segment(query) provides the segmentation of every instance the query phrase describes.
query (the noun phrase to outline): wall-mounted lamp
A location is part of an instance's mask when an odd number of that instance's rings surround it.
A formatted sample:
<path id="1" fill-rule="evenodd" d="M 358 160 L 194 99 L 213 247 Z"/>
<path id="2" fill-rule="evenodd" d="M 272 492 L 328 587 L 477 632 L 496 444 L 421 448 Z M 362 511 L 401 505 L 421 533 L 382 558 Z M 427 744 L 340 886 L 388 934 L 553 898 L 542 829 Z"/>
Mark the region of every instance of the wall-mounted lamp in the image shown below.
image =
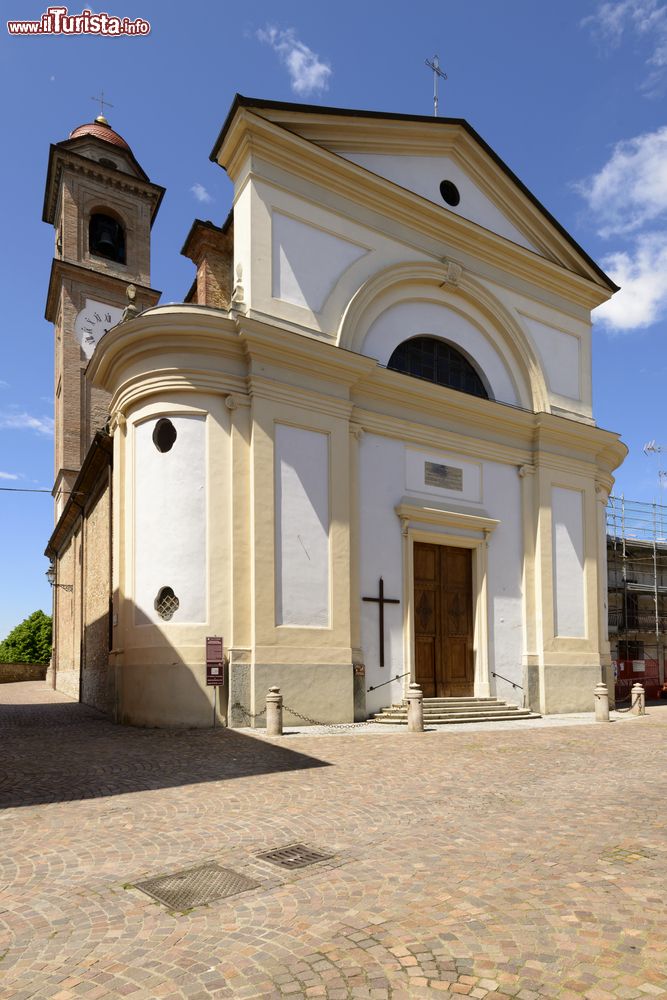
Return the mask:
<path id="1" fill-rule="evenodd" d="M 73 585 L 63 584 L 56 583 L 56 571 L 53 563 L 51 563 L 49 568 L 45 574 L 51 587 L 59 587 L 70 593 L 73 592 Z"/>

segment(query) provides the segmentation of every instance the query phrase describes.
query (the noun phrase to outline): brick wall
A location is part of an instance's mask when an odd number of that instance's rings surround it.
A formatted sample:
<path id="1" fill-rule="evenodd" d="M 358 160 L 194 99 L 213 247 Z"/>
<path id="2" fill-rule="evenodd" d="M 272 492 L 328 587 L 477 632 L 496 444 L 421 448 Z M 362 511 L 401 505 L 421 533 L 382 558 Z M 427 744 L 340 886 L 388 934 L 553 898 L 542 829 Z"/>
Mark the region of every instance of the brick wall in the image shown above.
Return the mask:
<path id="1" fill-rule="evenodd" d="M 79 607 L 80 603 L 80 589 L 78 568 L 80 541 L 80 527 L 59 555 L 58 562 L 58 582 L 71 585 L 75 588 L 71 593 L 60 587 L 56 587 L 57 615 L 56 613 L 57 633 L 54 637 L 56 676 L 56 688 L 66 694 L 78 700 L 79 696 L 80 625 Z"/>
<path id="2" fill-rule="evenodd" d="M 43 681 L 45 678 L 48 664 L 12 663 L 14 664 L 0 664 L 0 684 L 27 681 Z"/>
<path id="3" fill-rule="evenodd" d="M 83 665 L 81 675 L 81 701 L 108 713 L 113 707 L 112 676 L 109 669 L 109 599 L 111 583 L 110 578 L 110 489 L 108 484 L 86 512 L 84 524 L 84 584 L 83 643 Z"/>

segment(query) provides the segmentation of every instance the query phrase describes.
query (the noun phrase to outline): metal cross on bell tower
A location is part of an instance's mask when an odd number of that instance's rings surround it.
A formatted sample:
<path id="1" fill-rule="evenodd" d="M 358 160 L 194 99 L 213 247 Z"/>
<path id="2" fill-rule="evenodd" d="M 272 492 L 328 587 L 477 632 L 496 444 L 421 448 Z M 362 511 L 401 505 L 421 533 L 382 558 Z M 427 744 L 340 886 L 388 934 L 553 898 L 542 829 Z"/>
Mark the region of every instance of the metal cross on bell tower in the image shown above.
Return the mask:
<path id="1" fill-rule="evenodd" d="M 91 101 L 92 100 L 100 104 L 100 113 L 99 118 L 105 119 L 104 110 L 104 106 L 112 107 L 114 105 L 104 99 L 104 92 L 102 89 L 99 97 L 91 97 Z"/>
<path id="2" fill-rule="evenodd" d="M 433 72 L 434 92 L 433 96 L 434 112 L 434 116 L 438 117 L 438 87 L 439 79 L 447 80 L 447 74 L 441 69 L 437 53 L 432 60 L 426 59 L 425 63 Z"/>

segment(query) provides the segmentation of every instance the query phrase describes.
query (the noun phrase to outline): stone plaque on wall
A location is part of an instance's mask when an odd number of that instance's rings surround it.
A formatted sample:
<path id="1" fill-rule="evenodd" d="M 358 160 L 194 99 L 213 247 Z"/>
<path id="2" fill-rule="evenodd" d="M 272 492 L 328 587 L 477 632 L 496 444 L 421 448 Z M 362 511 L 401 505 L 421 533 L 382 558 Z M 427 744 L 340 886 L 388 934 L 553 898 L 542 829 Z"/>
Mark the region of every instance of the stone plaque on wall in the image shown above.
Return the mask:
<path id="1" fill-rule="evenodd" d="M 425 463 L 425 485 L 451 490 L 459 491 L 463 491 L 463 470 L 455 467 L 427 461 Z"/>

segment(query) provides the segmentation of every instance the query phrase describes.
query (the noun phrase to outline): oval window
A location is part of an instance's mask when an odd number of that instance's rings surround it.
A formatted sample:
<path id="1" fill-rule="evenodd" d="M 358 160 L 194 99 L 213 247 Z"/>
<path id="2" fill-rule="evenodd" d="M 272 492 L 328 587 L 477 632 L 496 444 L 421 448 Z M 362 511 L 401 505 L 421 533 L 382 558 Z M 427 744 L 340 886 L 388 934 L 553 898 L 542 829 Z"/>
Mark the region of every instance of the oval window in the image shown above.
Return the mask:
<path id="1" fill-rule="evenodd" d="M 177 431 L 170 419 L 162 418 L 157 422 L 153 432 L 152 439 L 154 444 L 158 451 L 163 453 L 171 450 L 177 438 Z"/>
<path id="2" fill-rule="evenodd" d="M 440 184 L 439 188 L 441 196 L 446 203 L 451 206 L 454 207 L 458 205 L 460 201 L 460 194 L 456 185 L 451 180 L 443 180 Z"/>

